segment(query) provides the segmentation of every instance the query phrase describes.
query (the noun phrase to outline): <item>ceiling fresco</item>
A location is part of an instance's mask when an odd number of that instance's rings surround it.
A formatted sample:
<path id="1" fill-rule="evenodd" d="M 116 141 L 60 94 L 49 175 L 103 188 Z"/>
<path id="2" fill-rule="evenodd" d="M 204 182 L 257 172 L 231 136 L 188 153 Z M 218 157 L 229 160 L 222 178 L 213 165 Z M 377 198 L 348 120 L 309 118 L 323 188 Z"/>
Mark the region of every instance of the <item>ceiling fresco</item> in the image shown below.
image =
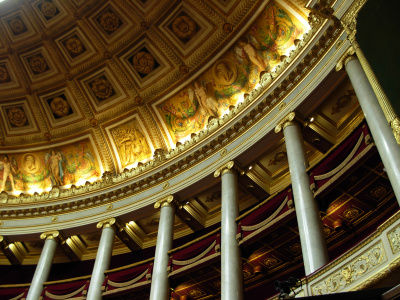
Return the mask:
<path id="1" fill-rule="evenodd" d="M 256 87 L 260 79 L 260 73 L 271 72 L 274 68 L 308 29 L 307 12 L 302 3 L 286 1 L 174 1 L 164 0 L 155 5 L 155 1 L 89 1 L 27 0 L 18 2 L 8 1 L 1 3 L 0 44 L 0 152 L 2 165 L 8 165 L 5 154 L 16 167 L 10 169 L 8 178 L 4 167 L 0 171 L 0 183 L 10 195 L 47 191 L 53 186 L 65 187 L 99 179 L 103 170 L 118 173 L 153 159 L 155 150 L 169 151 L 205 127 L 211 118 L 219 118 L 244 99 L 243 95 Z M 53 152 L 60 156 L 60 178 L 52 173 L 46 156 Z M 28 153 L 36 154 L 37 173 L 28 173 L 23 167 L 26 163 L 23 156 Z M 75 169 L 71 169 L 72 160 L 65 153 L 86 162 L 89 158 L 94 171 L 79 171 L 78 163 L 74 163 Z M 86 152 L 69 141 L 86 138 Z"/>

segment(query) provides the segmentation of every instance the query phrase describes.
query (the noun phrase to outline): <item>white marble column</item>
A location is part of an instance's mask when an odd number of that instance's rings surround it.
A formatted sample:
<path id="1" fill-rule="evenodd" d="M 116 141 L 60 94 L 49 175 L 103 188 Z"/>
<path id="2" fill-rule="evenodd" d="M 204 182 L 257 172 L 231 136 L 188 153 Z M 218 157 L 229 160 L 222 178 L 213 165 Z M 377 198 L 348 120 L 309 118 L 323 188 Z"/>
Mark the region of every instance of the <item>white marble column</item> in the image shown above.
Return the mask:
<path id="1" fill-rule="evenodd" d="M 352 56 L 345 61 L 345 67 L 355 91 L 360 105 L 363 111 L 374 141 L 379 153 L 397 199 L 400 205 L 400 147 L 397 143 L 390 127 L 380 105 L 364 71 L 359 61 L 356 57 Z"/>
<path id="2" fill-rule="evenodd" d="M 27 295 L 27 300 L 38 300 L 42 292 L 43 288 L 43 283 L 47 281 L 48 277 L 52 264 L 57 245 L 57 241 L 56 240 L 59 236 L 59 232 L 57 231 L 44 232 L 46 233 L 41 234 L 41 239 L 45 239 L 45 242 L 33 277 L 32 282 Z"/>
<path id="3" fill-rule="evenodd" d="M 112 254 L 113 246 L 115 235 L 115 218 L 111 218 L 106 220 L 102 221 L 97 224 L 97 228 L 102 228 L 102 231 L 95 262 L 86 299 L 91 300 L 98 300 L 102 299 L 102 293 L 101 288 L 105 278 L 104 272 L 109 268 L 111 258 Z"/>
<path id="4" fill-rule="evenodd" d="M 237 231 L 237 226 L 236 219 L 239 215 L 237 173 L 233 169 L 234 164 L 231 160 L 227 165 L 216 171 L 214 175 L 216 177 L 221 174 L 221 252 L 221 300 L 239 300 L 243 299 L 243 275 L 241 254 L 236 237 Z"/>
<path id="5" fill-rule="evenodd" d="M 327 246 L 321 220 L 318 206 L 310 187 L 310 178 L 306 171 L 308 164 L 304 147 L 304 142 L 298 124 L 294 119 L 296 113 L 292 112 L 276 127 L 275 131 L 278 132 L 283 128 L 283 132 L 285 139 L 289 168 L 292 183 L 292 187 L 302 251 L 305 270 L 307 276 L 324 265 L 329 261 Z"/>
<path id="6" fill-rule="evenodd" d="M 157 201 L 154 208 L 161 208 L 156 246 L 156 250 L 153 269 L 150 296 L 150 300 L 169 300 L 170 288 L 167 269 L 168 265 L 169 257 L 168 253 L 172 248 L 174 223 L 176 204 L 173 196 L 168 196 L 167 198 Z"/>

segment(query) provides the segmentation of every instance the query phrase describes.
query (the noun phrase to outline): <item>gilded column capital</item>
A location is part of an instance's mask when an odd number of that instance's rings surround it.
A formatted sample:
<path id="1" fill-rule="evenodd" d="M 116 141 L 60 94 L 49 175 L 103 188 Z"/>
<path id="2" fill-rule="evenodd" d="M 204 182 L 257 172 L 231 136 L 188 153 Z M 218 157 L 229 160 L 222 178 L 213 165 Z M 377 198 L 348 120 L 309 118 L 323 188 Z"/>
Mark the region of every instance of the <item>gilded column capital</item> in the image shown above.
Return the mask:
<path id="1" fill-rule="evenodd" d="M 240 175 L 244 175 L 246 173 L 241 169 L 240 169 L 238 165 L 233 161 L 228 161 L 228 162 L 217 168 L 217 169 L 214 173 L 214 177 L 218 177 L 228 172 L 233 172 L 237 171 Z"/>
<path id="2" fill-rule="evenodd" d="M 284 130 L 287 127 L 294 124 L 297 120 L 298 123 L 300 121 L 297 117 L 295 112 L 290 112 L 289 114 L 285 116 L 282 120 L 279 121 L 275 128 L 275 133 L 279 133 L 279 132 Z"/>
<path id="3" fill-rule="evenodd" d="M 348 62 L 352 60 L 357 58 L 355 55 L 355 50 L 353 47 L 349 47 L 339 60 L 336 65 L 335 69 L 337 70 L 335 71 L 339 71 L 346 66 Z"/>
<path id="4" fill-rule="evenodd" d="M 172 206 L 179 207 L 179 205 L 178 201 L 177 201 L 175 196 L 171 195 L 170 195 L 165 198 L 159 200 L 154 204 L 154 208 L 158 209 L 158 208 L 166 206 Z"/>
<path id="5" fill-rule="evenodd" d="M 40 237 L 41 239 L 45 239 L 46 240 L 51 239 L 53 240 L 58 239 L 60 238 L 60 234 L 59 231 L 55 231 L 57 230 L 53 231 L 48 231 L 41 234 Z"/>
<path id="6" fill-rule="evenodd" d="M 103 220 L 97 223 L 97 228 L 104 228 L 109 227 L 114 228 L 114 227 L 116 224 L 116 219 L 114 218 L 108 218 L 110 219 Z"/>

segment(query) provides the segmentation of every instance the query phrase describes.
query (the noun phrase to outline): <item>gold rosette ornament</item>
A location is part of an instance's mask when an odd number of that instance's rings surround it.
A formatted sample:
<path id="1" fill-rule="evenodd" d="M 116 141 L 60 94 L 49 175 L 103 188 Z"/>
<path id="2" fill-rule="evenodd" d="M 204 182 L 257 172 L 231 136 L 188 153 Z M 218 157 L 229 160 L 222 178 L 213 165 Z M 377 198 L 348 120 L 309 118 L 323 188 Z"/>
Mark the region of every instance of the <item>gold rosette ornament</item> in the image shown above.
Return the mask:
<path id="1" fill-rule="evenodd" d="M 25 31 L 26 29 L 26 27 L 22 20 L 18 18 L 13 18 L 9 23 L 9 25 L 11 29 L 14 34 L 19 34 Z"/>
<path id="2" fill-rule="evenodd" d="M 24 112 L 22 109 L 13 107 L 15 108 L 11 108 L 8 112 L 8 117 L 10 122 L 14 125 L 18 127 L 20 127 L 24 126 L 27 120 Z"/>
<path id="3" fill-rule="evenodd" d="M 69 53 L 73 55 L 78 55 L 82 53 L 83 51 L 83 47 L 82 43 L 79 39 L 75 37 L 72 37 L 65 41 L 65 43 L 66 47 Z"/>
<path id="4" fill-rule="evenodd" d="M 108 11 L 109 12 L 105 12 L 100 18 L 100 23 L 103 28 L 108 32 L 112 32 L 119 28 L 120 22 L 119 18 L 112 12 Z"/>
<path id="5" fill-rule="evenodd" d="M 173 21 L 172 28 L 173 32 L 180 38 L 184 40 L 187 40 L 193 37 L 196 33 L 196 32 L 197 27 L 195 22 L 187 16 L 180 16 Z"/>
<path id="6" fill-rule="evenodd" d="M 149 74 L 154 68 L 155 61 L 154 59 L 149 53 L 140 51 L 142 52 L 139 52 L 134 56 L 132 61 L 133 63 L 134 68 L 139 72 L 143 74 Z"/>
<path id="7" fill-rule="evenodd" d="M 57 9 L 55 5 L 50 1 L 44 1 L 41 7 L 41 11 L 44 16 L 48 18 L 51 18 L 55 16 L 57 12 Z"/>
<path id="8" fill-rule="evenodd" d="M 2 66 L 0 66 L 0 82 L 5 82 L 9 80 L 10 78 L 8 72 L 6 68 Z"/>
<path id="9" fill-rule="evenodd" d="M 67 101 L 60 97 L 55 97 L 51 102 L 50 106 L 53 113 L 61 117 L 66 116 L 70 113 L 69 112 L 70 107 Z"/>
<path id="10" fill-rule="evenodd" d="M 109 81 L 103 78 L 97 78 L 92 84 L 92 90 L 98 98 L 105 99 L 111 96 L 113 90 L 112 86 Z"/>
<path id="11" fill-rule="evenodd" d="M 47 65 L 45 59 L 40 55 L 35 55 L 29 59 L 29 64 L 34 72 L 39 73 L 41 73 L 45 71 L 47 67 Z"/>

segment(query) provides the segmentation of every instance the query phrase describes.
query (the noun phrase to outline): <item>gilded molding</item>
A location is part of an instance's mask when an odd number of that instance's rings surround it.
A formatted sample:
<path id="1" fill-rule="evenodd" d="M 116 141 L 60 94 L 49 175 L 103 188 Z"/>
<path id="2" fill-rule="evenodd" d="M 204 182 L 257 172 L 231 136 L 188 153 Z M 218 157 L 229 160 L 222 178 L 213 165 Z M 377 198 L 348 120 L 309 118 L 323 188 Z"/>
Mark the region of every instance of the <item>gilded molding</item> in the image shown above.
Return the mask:
<path id="1" fill-rule="evenodd" d="M 154 208 L 157 209 L 161 207 L 161 208 L 165 206 L 174 206 L 179 207 L 179 203 L 178 202 L 173 195 L 169 195 L 168 197 L 159 200 L 154 204 Z"/>
<path id="2" fill-rule="evenodd" d="M 100 229 L 100 228 L 104 228 L 109 227 L 114 228 L 114 225 L 116 225 L 116 219 L 114 218 L 108 218 L 110 219 L 103 220 L 97 223 L 96 227 Z"/>
<path id="3" fill-rule="evenodd" d="M 296 118 L 296 116 L 295 112 L 290 112 L 289 114 L 285 116 L 282 120 L 279 121 L 275 128 L 275 133 L 279 133 L 279 132 L 284 130 L 287 126 L 293 125 Z"/>
<path id="4" fill-rule="evenodd" d="M 361 254 L 355 257 L 343 266 L 333 272 L 312 285 L 311 290 L 312 295 L 321 295 L 325 294 L 336 293 L 353 283 L 358 281 L 388 260 L 385 251 L 382 241 L 380 240 L 375 244 Z"/>
<path id="5" fill-rule="evenodd" d="M 40 236 L 41 239 L 55 239 L 60 238 L 60 234 L 59 231 L 49 231 L 42 233 Z"/>
<path id="6" fill-rule="evenodd" d="M 384 280 L 392 274 L 396 272 L 400 269 L 400 257 L 394 260 L 385 268 L 372 276 L 359 285 L 358 285 L 354 288 L 351 289 L 351 291 L 363 290 L 375 287 L 378 284 Z"/>

